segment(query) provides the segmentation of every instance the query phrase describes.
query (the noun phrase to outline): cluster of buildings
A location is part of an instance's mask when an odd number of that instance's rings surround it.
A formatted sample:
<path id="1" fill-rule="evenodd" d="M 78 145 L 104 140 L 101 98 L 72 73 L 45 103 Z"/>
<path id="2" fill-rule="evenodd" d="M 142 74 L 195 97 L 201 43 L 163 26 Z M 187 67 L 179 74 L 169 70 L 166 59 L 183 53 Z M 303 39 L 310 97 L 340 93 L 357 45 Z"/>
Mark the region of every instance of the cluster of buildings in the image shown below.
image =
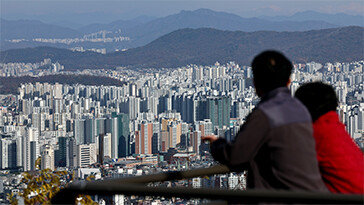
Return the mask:
<path id="1" fill-rule="evenodd" d="M 30 76 L 39 76 L 44 75 L 57 74 L 63 71 L 64 70 L 64 66 L 58 63 L 59 62 L 52 63 L 51 59 L 45 59 L 41 62 L 37 63 L 0 63 L 0 77 L 9 77 Z"/>
<path id="2" fill-rule="evenodd" d="M 106 54 L 106 48 L 96 48 L 86 49 L 83 47 L 76 47 L 69 49 L 73 51 L 83 52 L 90 51 L 102 54 Z"/>
<path id="3" fill-rule="evenodd" d="M 5 41 L 13 43 L 26 42 L 28 41 L 33 42 L 47 43 L 56 44 L 65 44 L 67 45 L 85 43 L 114 43 L 126 41 L 130 41 L 130 37 L 121 35 L 121 30 L 116 31 L 114 32 L 103 30 L 101 30 L 101 31 L 85 35 L 83 37 L 71 38 L 44 38 L 24 39 L 13 39 L 7 40 Z"/>
<path id="4" fill-rule="evenodd" d="M 46 83 L 22 84 L 17 95 L 2 101 L 0 109 L 0 168 L 6 173 L 12 170 L 30 171 L 37 169 L 35 160 L 40 159 L 40 168 L 76 170 L 80 179 L 85 178 L 86 173 L 99 174 L 100 178 L 127 176 L 150 173 L 150 170 L 159 171 L 187 169 L 212 165 L 213 161 L 208 153 L 209 146 L 200 140 L 202 136 L 215 135 L 225 138 L 229 141 L 233 139 L 249 113 L 259 101 L 253 86 L 251 68 L 230 62 L 224 65 L 217 64 L 210 66 L 191 65 L 171 70 L 164 69 L 146 73 L 122 69 L 107 72 L 108 76 L 127 82 L 123 87 L 50 84 Z M 334 86 L 340 101 L 338 112 L 349 133 L 358 144 L 363 147 L 364 114 L 363 71 L 364 61 L 346 63 L 328 63 L 324 65 L 317 63 L 295 64 L 290 87 L 292 94 L 303 82 L 324 81 Z M 197 187 L 205 186 L 218 187 L 245 187 L 244 174 L 233 174 L 207 179 L 197 178 L 178 185 Z M 20 69 L 26 69 L 28 64 L 15 64 Z M 178 186 L 176 182 L 165 186 Z M 88 73 L 99 72 L 89 70 Z"/>

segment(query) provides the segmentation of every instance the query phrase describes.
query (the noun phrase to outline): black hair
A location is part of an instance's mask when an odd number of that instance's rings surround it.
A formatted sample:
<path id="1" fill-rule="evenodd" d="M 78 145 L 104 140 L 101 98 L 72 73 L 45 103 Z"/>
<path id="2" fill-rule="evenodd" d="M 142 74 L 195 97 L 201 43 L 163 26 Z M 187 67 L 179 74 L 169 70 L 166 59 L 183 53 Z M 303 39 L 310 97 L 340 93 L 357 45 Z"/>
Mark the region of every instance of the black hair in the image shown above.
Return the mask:
<path id="1" fill-rule="evenodd" d="M 252 68 L 254 79 L 255 87 L 260 90 L 266 93 L 276 88 L 281 87 L 287 86 L 287 82 L 288 82 L 291 74 L 292 68 L 292 63 L 281 53 L 273 50 L 269 50 L 263 52 L 256 56 L 252 62 Z"/>
<path id="2" fill-rule="evenodd" d="M 335 91 L 333 87 L 327 84 L 320 82 L 315 82 L 309 83 L 304 84 L 298 88 L 294 96 L 299 99 L 308 109 L 311 115 L 313 123 L 321 116 L 326 113 L 330 111 L 336 111 L 338 104 L 338 100 Z"/>

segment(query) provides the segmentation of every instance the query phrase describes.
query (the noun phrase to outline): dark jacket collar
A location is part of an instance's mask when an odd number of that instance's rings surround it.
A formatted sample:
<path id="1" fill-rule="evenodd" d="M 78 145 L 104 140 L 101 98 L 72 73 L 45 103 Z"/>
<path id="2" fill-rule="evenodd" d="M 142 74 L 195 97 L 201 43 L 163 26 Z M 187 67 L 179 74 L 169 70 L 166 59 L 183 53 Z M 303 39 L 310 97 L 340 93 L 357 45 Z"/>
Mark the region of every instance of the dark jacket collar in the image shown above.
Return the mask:
<path id="1" fill-rule="evenodd" d="M 261 98 L 261 102 L 263 102 L 274 97 L 275 96 L 279 93 L 285 93 L 289 95 L 290 95 L 290 92 L 288 88 L 286 87 L 281 87 L 277 88 L 273 90 L 270 91 Z"/>

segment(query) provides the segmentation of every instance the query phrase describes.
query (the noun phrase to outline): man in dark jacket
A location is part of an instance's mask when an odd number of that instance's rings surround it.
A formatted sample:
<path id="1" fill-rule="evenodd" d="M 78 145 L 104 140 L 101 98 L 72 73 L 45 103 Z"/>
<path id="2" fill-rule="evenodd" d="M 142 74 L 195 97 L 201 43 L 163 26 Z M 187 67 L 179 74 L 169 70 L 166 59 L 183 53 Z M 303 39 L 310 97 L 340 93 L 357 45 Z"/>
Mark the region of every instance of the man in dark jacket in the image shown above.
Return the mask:
<path id="1" fill-rule="evenodd" d="M 292 68 L 291 62 L 284 56 L 280 53 L 275 51 L 266 51 L 256 56 L 252 63 L 252 67 L 256 92 L 261 99 L 260 103 L 256 107 L 249 115 L 232 143 L 227 142 L 225 139 L 212 136 L 207 136 L 201 139 L 210 141 L 211 145 L 211 153 L 215 160 L 230 167 L 234 171 L 248 170 L 248 188 L 265 189 L 301 190 L 318 191 L 327 191 L 320 174 L 316 157 L 315 146 L 315 142 L 312 133 L 312 127 L 310 114 L 307 110 L 300 102 L 292 97 L 287 87 L 291 80 L 289 80 Z"/>

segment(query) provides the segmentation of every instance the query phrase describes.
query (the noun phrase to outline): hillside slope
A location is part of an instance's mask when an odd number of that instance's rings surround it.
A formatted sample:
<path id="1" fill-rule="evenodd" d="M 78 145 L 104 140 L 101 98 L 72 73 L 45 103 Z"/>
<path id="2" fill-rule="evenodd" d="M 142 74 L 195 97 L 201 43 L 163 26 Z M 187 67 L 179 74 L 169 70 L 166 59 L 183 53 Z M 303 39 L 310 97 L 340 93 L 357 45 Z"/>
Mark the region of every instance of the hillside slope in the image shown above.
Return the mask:
<path id="1" fill-rule="evenodd" d="M 343 27 L 339 28 L 307 31 L 303 32 L 283 32 L 261 31 L 255 32 L 225 31 L 207 28 L 195 29 L 186 29 L 178 30 L 161 37 L 145 46 L 140 47 L 121 52 L 116 52 L 104 55 L 89 52 L 85 53 L 73 52 L 65 49 L 61 49 L 45 47 L 9 50 L 0 53 L 0 58 L 1 62 L 38 62 L 45 58 L 50 58 L 54 61 L 58 61 L 68 69 L 87 68 L 104 68 L 122 66 L 128 66 L 141 68 L 150 67 L 174 67 L 183 66 L 189 64 L 195 64 L 210 65 L 217 61 L 224 63 L 230 61 L 235 61 L 240 64 L 245 65 L 249 64 L 254 56 L 260 52 L 267 49 L 274 49 L 284 52 L 292 61 L 299 62 L 307 62 L 311 61 L 322 62 L 328 62 L 362 60 L 364 51 L 364 27 Z"/>

